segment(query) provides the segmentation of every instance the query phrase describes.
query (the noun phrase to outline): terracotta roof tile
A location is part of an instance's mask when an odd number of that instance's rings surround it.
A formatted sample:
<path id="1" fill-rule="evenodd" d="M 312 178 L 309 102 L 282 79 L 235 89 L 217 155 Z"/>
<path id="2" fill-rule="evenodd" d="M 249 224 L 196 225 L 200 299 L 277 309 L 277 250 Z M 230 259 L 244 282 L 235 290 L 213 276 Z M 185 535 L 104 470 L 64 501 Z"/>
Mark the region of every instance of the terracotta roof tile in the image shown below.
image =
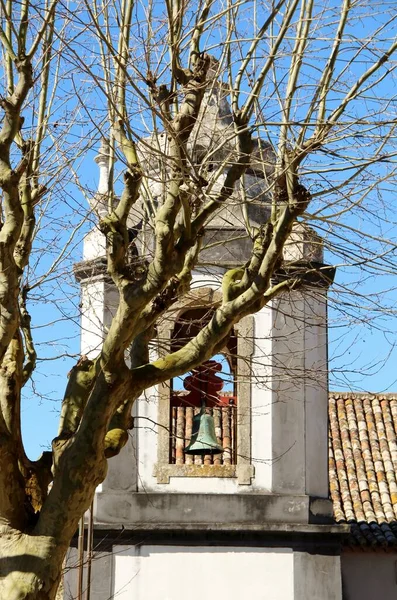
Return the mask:
<path id="1" fill-rule="evenodd" d="M 330 491 L 336 521 L 351 523 L 350 543 L 355 545 L 393 547 L 397 545 L 397 394 L 374 395 L 362 393 L 334 392 L 329 394 L 329 469 Z"/>

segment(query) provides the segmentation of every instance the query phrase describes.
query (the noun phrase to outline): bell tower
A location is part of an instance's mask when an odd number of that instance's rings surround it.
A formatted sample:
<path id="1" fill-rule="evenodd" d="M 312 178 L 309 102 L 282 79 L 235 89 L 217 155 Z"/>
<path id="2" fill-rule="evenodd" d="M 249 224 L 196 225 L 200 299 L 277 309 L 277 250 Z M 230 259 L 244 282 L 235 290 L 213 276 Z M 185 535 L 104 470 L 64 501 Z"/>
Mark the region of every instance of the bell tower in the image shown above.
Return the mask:
<path id="1" fill-rule="evenodd" d="M 111 587 L 105 592 L 123 600 L 155 598 L 178 600 L 185 597 L 188 588 L 190 600 L 202 600 L 220 594 L 230 600 L 248 596 L 277 600 L 341 600 L 339 552 L 342 528 L 333 524 L 331 503 L 328 498 L 327 371 L 327 291 L 333 277 L 333 269 L 323 264 L 322 240 L 305 224 L 296 224 L 285 250 L 283 268 L 274 276 L 281 279 L 295 270 L 306 273 L 304 287 L 279 297 L 253 316 L 244 317 L 234 328 L 227 347 L 186 378 L 147 390 L 134 406 L 134 430 L 120 456 L 109 460 L 109 474 L 95 496 L 95 537 L 97 548 L 106 551 Z M 190 291 L 166 313 L 158 328 L 157 356 L 175 348 L 202 325 L 220 296 L 221 277 L 229 268 L 243 264 L 251 253 L 251 242 L 246 232 L 246 222 L 259 226 L 269 217 L 268 179 L 272 172 L 273 155 L 269 145 L 258 138 L 249 169 L 229 204 L 220 208 L 207 229 Z M 93 352 L 112 316 L 117 296 L 104 270 L 104 246 L 99 233 L 94 231 L 85 239 L 84 260 L 75 269 L 82 288 L 84 318 L 82 353 Z M 212 152 L 213 170 L 224 164 L 224 172 L 213 186 L 221 186 L 233 154 L 228 145 L 233 126 L 229 107 L 221 84 L 215 81 L 207 93 L 191 139 L 194 161 Z M 136 244 L 139 254 L 149 254 L 154 246 L 148 219 L 139 223 L 138 213 L 149 213 L 161 195 L 161 162 L 158 157 L 167 145 L 167 137 L 161 133 L 156 140 L 158 151 L 150 153 L 155 141 L 150 137 L 140 148 L 141 161 L 150 185 L 139 211 L 131 215 L 131 226 L 137 230 Z M 106 190 L 108 163 L 106 144 L 99 152 L 100 185 L 92 206 L 99 212 L 105 209 L 102 200 Z M 210 417 L 210 428 L 199 434 L 218 447 L 219 452 L 206 451 L 197 442 L 200 425 Z"/>

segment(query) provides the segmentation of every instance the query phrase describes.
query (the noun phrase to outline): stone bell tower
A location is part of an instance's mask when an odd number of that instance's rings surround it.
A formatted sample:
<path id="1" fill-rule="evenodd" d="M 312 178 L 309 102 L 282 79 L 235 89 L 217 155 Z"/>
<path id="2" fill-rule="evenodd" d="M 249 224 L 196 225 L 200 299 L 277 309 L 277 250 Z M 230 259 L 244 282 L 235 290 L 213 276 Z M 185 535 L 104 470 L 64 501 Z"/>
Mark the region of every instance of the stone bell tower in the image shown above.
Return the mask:
<path id="1" fill-rule="evenodd" d="M 109 474 L 95 496 L 95 544 L 99 552 L 96 570 L 95 600 L 109 598 L 178 600 L 186 597 L 187 589 L 190 600 L 202 600 L 220 595 L 231 600 L 248 596 L 269 600 L 341 600 L 339 553 L 341 528 L 333 525 L 331 503 L 328 499 L 327 434 L 327 290 L 334 272 L 324 264 L 321 238 L 300 223 L 294 229 L 284 253 L 284 265 L 277 278 L 297 269 L 305 272 L 305 285 L 299 290 L 280 296 L 253 316 L 245 317 L 236 325 L 225 353 L 231 382 L 218 389 L 210 409 L 219 443 L 225 450 L 219 457 L 190 457 L 185 452 L 196 407 L 187 400 L 189 389 L 187 382 L 173 382 L 147 390 L 134 407 L 135 428 L 120 456 L 109 461 Z M 245 221 L 259 225 L 269 217 L 268 178 L 272 171 L 272 151 L 266 143 L 257 139 L 251 165 L 227 207 L 221 207 L 207 229 L 191 289 L 181 303 L 175 304 L 159 325 L 156 355 L 174 349 L 204 322 L 211 305 L 219 299 L 221 278 L 227 269 L 245 263 L 252 247 L 246 234 Z M 95 352 L 116 306 L 117 294 L 105 273 L 103 239 L 95 229 L 85 239 L 83 262 L 75 267 L 82 289 L 83 318 L 82 353 Z M 207 194 L 215 194 L 234 155 L 226 140 L 232 139 L 232 116 L 222 86 L 215 81 L 205 96 L 197 124 L 191 136 L 191 154 L 197 163 L 210 153 L 214 171 L 223 163 L 224 172 Z M 136 244 L 140 254 L 150 254 L 153 242 L 149 225 L 150 211 L 161 195 L 161 161 L 157 158 L 167 146 L 167 136 L 160 134 L 156 140 L 158 151 L 151 153 L 147 148 L 156 147 L 154 138 L 146 140 L 140 149 L 142 165 L 151 183 L 143 205 L 131 215 L 131 226 L 139 230 Z M 99 214 L 106 209 L 102 201 L 106 189 L 108 162 L 106 146 L 102 147 L 97 159 L 101 179 L 92 206 Z M 149 212 L 145 223 L 138 228 L 139 213 Z"/>

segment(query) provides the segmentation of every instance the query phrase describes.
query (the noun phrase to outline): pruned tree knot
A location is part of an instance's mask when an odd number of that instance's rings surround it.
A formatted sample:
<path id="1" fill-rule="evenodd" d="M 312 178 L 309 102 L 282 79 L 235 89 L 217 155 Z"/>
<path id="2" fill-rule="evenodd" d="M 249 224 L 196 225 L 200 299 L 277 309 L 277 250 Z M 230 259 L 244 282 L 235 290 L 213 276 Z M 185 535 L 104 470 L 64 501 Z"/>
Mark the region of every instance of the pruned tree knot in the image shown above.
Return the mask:
<path id="1" fill-rule="evenodd" d="M 116 231 L 116 225 L 118 221 L 115 217 L 115 215 L 108 214 L 100 219 L 98 225 L 101 232 L 105 235 L 112 231 Z"/>
<path id="2" fill-rule="evenodd" d="M 305 211 L 311 200 L 311 194 L 303 184 L 296 183 L 293 189 L 292 194 L 289 194 L 286 185 L 280 186 L 276 193 L 276 201 L 281 204 L 288 204 L 288 202 L 298 216 Z"/>
<path id="3" fill-rule="evenodd" d="M 131 184 L 135 184 L 139 183 L 142 179 L 143 176 L 141 168 L 137 164 L 129 164 L 128 172 L 127 170 L 124 174 L 124 178 L 125 182 Z"/>
<path id="4" fill-rule="evenodd" d="M 0 97 L 0 107 L 4 109 L 7 112 L 9 112 L 15 109 L 15 107 L 13 103 L 7 98 L 3 97 Z"/>
<path id="5" fill-rule="evenodd" d="M 119 428 L 115 428 L 107 432 L 104 441 L 104 454 L 106 458 L 110 458 L 119 454 L 120 450 L 124 447 L 128 440 L 128 432 L 124 429 Z"/>
<path id="6" fill-rule="evenodd" d="M 33 151 L 34 145 L 34 141 L 31 139 L 27 140 L 23 142 L 21 150 L 22 150 L 22 154 L 28 154 Z M 19 122 L 21 128 L 25 121 L 25 117 L 20 117 Z"/>
<path id="7" fill-rule="evenodd" d="M 26 84 L 31 87 L 33 80 L 33 67 L 30 58 L 25 55 L 26 54 L 21 53 L 15 62 L 15 64 L 17 71 L 25 76 L 26 80 Z"/>
<path id="8" fill-rule="evenodd" d="M 94 361 L 90 359 L 85 355 L 82 355 L 76 364 L 72 368 L 68 373 L 67 376 L 70 377 L 72 373 L 73 373 L 78 370 L 81 371 L 85 371 L 85 372 L 89 371 L 94 364 Z"/>
<path id="9" fill-rule="evenodd" d="M 135 244 L 130 244 L 127 249 L 127 263 L 122 269 L 122 273 L 126 278 L 130 282 L 136 282 L 142 280 L 146 276 L 147 272 L 148 263 L 143 259 L 133 252 L 136 248 Z"/>
<path id="10" fill-rule="evenodd" d="M 209 184 L 208 180 L 200 174 L 199 174 L 193 178 L 196 185 L 200 188 L 207 187 Z"/>
<path id="11" fill-rule="evenodd" d="M 155 89 L 156 87 L 157 78 L 156 77 L 152 72 L 151 70 L 148 70 L 146 75 L 145 82 L 151 89 Z"/>
<path id="12" fill-rule="evenodd" d="M 178 298 L 178 293 L 180 284 L 180 280 L 177 276 L 173 276 L 170 280 L 166 288 L 161 292 L 157 296 L 152 303 L 152 307 L 153 311 L 157 312 L 161 312 L 164 310 Z"/>
<path id="13" fill-rule="evenodd" d="M 31 68 L 31 64 L 25 53 L 21 52 L 20 52 L 15 62 L 15 64 L 18 70 L 22 70 L 30 66 Z"/>
<path id="14" fill-rule="evenodd" d="M 57 465 L 59 459 L 68 445 L 73 436 L 73 432 L 68 431 L 64 431 L 52 440 L 52 447 L 54 459 L 54 465 Z"/>
<path id="15" fill-rule="evenodd" d="M 48 188 L 47 187 L 43 185 L 39 185 L 39 186 L 33 188 L 31 198 L 32 206 L 34 206 L 38 203 L 48 190 Z"/>
<path id="16" fill-rule="evenodd" d="M 258 239 L 258 240 L 262 240 L 266 238 L 272 233 L 274 228 L 272 223 L 268 220 L 267 222 L 261 225 L 256 236 L 255 235 L 254 241 Z"/>
<path id="17" fill-rule="evenodd" d="M 0 185 L 4 191 L 11 194 L 17 187 L 19 183 L 21 175 L 17 171 L 9 169 L 4 172 L 4 175 L 0 179 Z"/>
<path id="18" fill-rule="evenodd" d="M 163 106 L 164 104 L 167 108 L 174 95 L 173 94 L 168 88 L 166 84 L 162 84 L 158 87 L 154 86 L 153 90 L 153 94 L 154 98 L 159 105 L 159 106 Z"/>
<path id="19" fill-rule="evenodd" d="M 206 79 L 206 76 L 210 66 L 212 58 L 209 54 L 204 52 L 198 54 L 196 60 L 193 73 L 193 78 L 196 82 L 200 83 L 204 83 Z"/>
<path id="20" fill-rule="evenodd" d="M 235 298 L 235 287 L 241 280 L 244 275 L 244 267 L 236 267 L 238 268 L 231 269 L 224 274 L 222 281 L 222 288 L 223 302 L 226 303 Z"/>
<path id="21" fill-rule="evenodd" d="M 308 206 L 311 200 L 311 195 L 307 188 L 301 184 L 297 184 L 293 192 L 293 201 L 296 208 L 300 214 L 304 212 Z"/>
<path id="22" fill-rule="evenodd" d="M 248 122 L 248 117 L 244 116 L 242 110 L 237 110 L 239 111 L 233 112 L 233 120 L 236 125 L 240 128 L 243 128 L 247 126 Z M 249 137 L 250 138 L 251 138 L 251 134 L 249 130 L 247 130 L 246 133 Z"/>

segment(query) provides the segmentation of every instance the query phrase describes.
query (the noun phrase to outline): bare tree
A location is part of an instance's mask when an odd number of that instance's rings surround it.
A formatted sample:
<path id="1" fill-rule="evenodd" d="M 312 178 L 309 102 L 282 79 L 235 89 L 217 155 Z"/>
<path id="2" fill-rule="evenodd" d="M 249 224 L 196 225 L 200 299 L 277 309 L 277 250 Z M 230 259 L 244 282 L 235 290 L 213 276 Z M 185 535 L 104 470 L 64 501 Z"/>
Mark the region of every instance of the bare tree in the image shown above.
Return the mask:
<path id="1" fill-rule="evenodd" d="M 145 389 L 187 372 L 225 347 L 232 328 L 243 316 L 257 311 L 282 292 L 298 289 L 306 273 L 285 263 L 286 249 L 296 224 L 315 226 L 342 264 L 360 264 L 367 270 L 393 271 L 394 240 L 384 224 L 393 221 L 391 206 L 381 203 L 384 186 L 392 185 L 395 168 L 395 65 L 395 8 L 359 0 L 322 1 L 294 0 L 235 2 L 166 0 L 165 7 L 152 3 L 84 1 L 72 8 L 55 0 L 36 3 L 1 0 L 3 64 L 2 123 L 0 135 L 0 182 L 2 193 L 0 244 L 0 523 L 0 595 L 9 600 L 54 599 L 60 579 L 63 559 L 81 517 L 106 474 L 108 457 L 116 455 L 127 441 L 133 403 Z M 69 249 L 56 254 L 34 276 L 37 256 L 49 251 L 42 233 L 49 222 L 65 231 L 57 209 L 79 190 L 92 197 L 85 180 L 78 181 L 79 159 L 102 138 L 109 139 L 109 176 L 106 189 L 81 219 L 97 223 L 106 241 L 107 271 L 118 291 L 118 306 L 95 360 L 82 356 L 71 370 L 64 397 L 58 434 L 49 451 L 34 463 L 25 456 L 20 426 L 21 391 L 33 374 L 37 360 L 29 310 L 32 292 L 53 278 Z M 208 228 L 224 210 L 235 211 L 237 206 L 252 250 L 249 261 L 223 275 L 221 302 L 214 306 L 208 323 L 179 350 L 150 362 L 148 349 L 160 318 L 175 301 L 187 293 Z M 248 174 L 260 174 L 268 208 L 263 223 L 251 218 L 257 200 L 246 193 Z M 68 234 L 71 245 L 81 222 L 76 217 Z M 220 125 L 210 116 L 214 97 Z M 139 260 L 130 260 L 134 245 L 137 239 Z M 274 278 L 281 268 L 284 278 Z"/>

